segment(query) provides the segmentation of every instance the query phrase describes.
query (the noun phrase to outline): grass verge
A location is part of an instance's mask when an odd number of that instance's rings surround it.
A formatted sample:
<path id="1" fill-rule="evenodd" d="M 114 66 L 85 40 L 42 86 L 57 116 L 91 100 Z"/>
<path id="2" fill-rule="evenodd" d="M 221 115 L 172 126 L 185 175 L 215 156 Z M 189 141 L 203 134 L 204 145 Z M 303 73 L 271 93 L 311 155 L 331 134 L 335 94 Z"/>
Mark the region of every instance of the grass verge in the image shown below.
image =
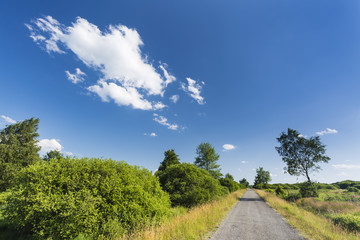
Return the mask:
<path id="1" fill-rule="evenodd" d="M 176 217 L 171 218 L 159 226 L 155 227 L 146 228 L 130 235 L 125 236 L 119 240 L 173 240 L 184 239 L 188 240 L 203 239 L 217 226 L 218 226 L 232 208 L 246 191 L 246 188 L 235 192 L 219 200 L 192 208 L 184 214 Z"/>
<path id="2" fill-rule="evenodd" d="M 333 240 L 337 239 L 348 240 L 352 240 L 359 239 L 360 235 L 356 234 L 350 233 L 333 224 L 330 220 L 323 216 L 316 215 L 284 200 L 278 197 L 273 194 L 265 192 L 260 190 L 255 191 L 273 208 L 286 218 L 288 223 L 300 231 L 306 239 L 323 240 Z"/>

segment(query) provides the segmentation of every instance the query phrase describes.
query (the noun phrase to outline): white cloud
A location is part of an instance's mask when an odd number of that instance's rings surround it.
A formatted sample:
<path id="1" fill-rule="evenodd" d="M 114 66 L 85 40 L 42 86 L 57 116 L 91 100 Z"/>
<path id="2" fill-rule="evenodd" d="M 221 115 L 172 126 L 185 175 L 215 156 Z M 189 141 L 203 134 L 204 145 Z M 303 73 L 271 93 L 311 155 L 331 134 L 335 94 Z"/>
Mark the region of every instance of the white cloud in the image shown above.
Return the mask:
<path id="1" fill-rule="evenodd" d="M 105 31 L 101 31 L 96 25 L 89 23 L 86 19 L 78 17 L 74 23 L 70 26 L 66 26 L 49 16 L 42 18 L 38 18 L 33 21 L 32 25 L 26 24 L 30 32 L 30 36 L 36 43 L 45 48 L 48 53 L 64 53 L 69 50 L 75 54 L 85 65 L 93 70 L 100 72 L 101 78 L 97 83 L 87 88 L 90 92 L 97 94 L 103 101 L 108 102 L 111 98 L 118 105 L 132 106 L 133 108 L 145 110 L 156 110 L 160 108 L 157 102 L 151 102 L 145 98 L 152 95 L 159 96 L 163 96 L 164 90 L 168 84 L 176 80 L 176 78 L 167 72 L 165 63 L 160 63 L 159 67 L 163 74 L 159 73 L 149 60 L 148 62 L 148 57 L 142 53 L 141 48 L 144 44 L 138 32 L 123 25 L 110 25 Z M 67 73 L 73 82 L 79 82 L 73 78 Z"/>
<path id="2" fill-rule="evenodd" d="M 276 177 L 277 175 L 278 174 L 274 174 L 270 173 L 271 178 L 272 177 Z"/>
<path id="3" fill-rule="evenodd" d="M 348 177 L 349 175 L 349 174 L 345 172 L 341 172 L 335 175 L 338 175 L 336 176 L 343 177 Z"/>
<path id="4" fill-rule="evenodd" d="M 350 164 L 333 164 L 332 167 L 336 169 L 360 169 L 360 165 Z"/>
<path id="5" fill-rule="evenodd" d="M 319 132 L 317 132 L 315 133 L 319 135 L 334 134 L 338 133 L 339 132 L 335 129 L 325 128 L 327 129 Z"/>
<path id="6" fill-rule="evenodd" d="M 161 102 L 156 102 L 158 103 L 153 103 L 153 109 L 155 110 L 159 110 L 164 108 L 168 106 L 166 105 L 165 105 Z"/>
<path id="7" fill-rule="evenodd" d="M 200 95 L 202 87 L 205 83 L 203 82 L 201 82 L 201 84 L 196 83 L 196 81 L 190 78 L 186 78 L 188 82 L 187 87 L 185 83 L 182 83 L 181 86 L 184 91 L 190 94 L 190 96 L 196 100 L 200 105 L 205 104 L 204 98 L 201 96 Z"/>
<path id="8" fill-rule="evenodd" d="M 149 133 L 144 133 L 145 136 L 155 137 L 158 135 L 155 133 L 151 133 L 147 134 Z"/>
<path id="9" fill-rule="evenodd" d="M 236 148 L 234 145 L 229 144 L 225 144 L 221 147 L 223 147 L 223 151 L 227 151 L 232 150 Z"/>
<path id="10" fill-rule="evenodd" d="M 63 147 L 59 142 L 59 140 L 55 139 L 42 139 L 38 142 L 38 146 L 42 147 L 41 148 L 41 152 L 46 153 L 52 150 L 55 150 L 61 152 L 63 148 Z"/>
<path id="11" fill-rule="evenodd" d="M 74 75 L 73 73 L 72 75 L 67 69 L 65 72 L 67 76 L 68 80 L 70 80 L 72 83 L 77 84 L 78 82 L 82 82 L 86 79 L 83 78 L 87 75 L 83 72 L 78 68 L 77 69 L 76 67 Z"/>
<path id="12" fill-rule="evenodd" d="M 302 138 L 306 138 L 307 137 L 301 134 L 299 134 L 298 137 Z"/>
<path id="13" fill-rule="evenodd" d="M 241 161 L 242 165 L 243 164 L 247 163 L 247 161 Z"/>
<path id="14" fill-rule="evenodd" d="M 179 100 L 180 96 L 178 95 L 174 95 L 170 97 L 170 100 L 174 103 L 175 103 Z"/>
<path id="15" fill-rule="evenodd" d="M 6 122 L 12 124 L 16 124 L 14 123 L 18 122 L 9 117 L 4 115 L 1 115 L 1 119 L 2 117 Z"/>
<path id="16" fill-rule="evenodd" d="M 162 125 L 167 126 L 168 129 L 173 130 L 177 130 L 179 126 L 176 124 L 171 124 L 167 121 L 169 120 L 163 116 L 161 116 L 157 114 L 153 114 L 155 118 L 153 120 L 157 122 Z"/>

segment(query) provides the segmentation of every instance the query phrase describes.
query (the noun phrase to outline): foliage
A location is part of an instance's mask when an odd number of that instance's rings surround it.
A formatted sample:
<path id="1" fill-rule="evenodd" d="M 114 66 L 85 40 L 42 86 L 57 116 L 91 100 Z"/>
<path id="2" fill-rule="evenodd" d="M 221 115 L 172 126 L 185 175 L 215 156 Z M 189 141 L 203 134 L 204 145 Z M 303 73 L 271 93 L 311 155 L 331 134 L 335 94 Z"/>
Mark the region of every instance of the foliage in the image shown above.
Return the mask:
<path id="1" fill-rule="evenodd" d="M 289 202 L 294 202 L 302 197 L 300 193 L 296 192 L 291 192 L 283 196 L 284 200 L 288 201 Z"/>
<path id="2" fill-rule="evenodd" d="M 265 171 L 262 167 L 259 167 L 256 171 L 257 175 L 255 176 L 254 185 L 255 188 L 262 188 L 261 184 L 262 185 L 267 185 L 271 180 L 270 173 L 269 171 Z"/>
<path id="3" fill-rule="evenodd" d="M 358 193 L 359 191 L 359 189 L 355 187 L 350 187 L 352 186 L 346 188 L 348 189 L 345 189 L 349 192 Z"/>
<path id="4" fill-rule="evenodd" d="M 244 178 L 240 180 L 239 183 L 244 186 L 246 187 L 244 188 L 248 188 L 249 186 L 249 182 Z"/>
<path id="5" fill-rule="evenodd" d="M 336 215 L 330 216 L 330 219 L 336 224 L 349 231 L 358 232 L 360 232 L 360 216 L 351 215 L 347 214 L 348 215 Z"/>
<path id="6" fill-rule="evenodd" d="M 285 194 L 285 193 L 282 187 L 281 186 L 277 186 L 276 190 L 275 191 L 277 195 L 281 195 L 281 196 Z"/>
<path id="7" fill-rule="evenodd" d="M 228 188 L 229 192 L 233 192 L 237 190 L 239 190 L 240 187 L 238 183 L 235 181 L 234 180 L 233 176 L 228 173 L 228 174 L 225 175 L 225 178 L 220 178 L 219 180 L 221 185 Z"/>
<path id="8" fill-rule="evenodd" d="M 197 166 L 202 169 L 204 169 L 210 173 L 214 178 L 218 178 L 222 176 L 220 172 L 221 169 L 219 168 L 220 166 L 216 164 L 220 156 L 220 155 L 216 153 L 214 147 L 209 143 L 202 143 L 197 147 L 196 152 L 197 156 L 194 163 Z"/>
<path id="9" fill-rule="evenodd" d="M 168 214 L 170 205 L 169 196 L 162 190 L 156 177 L 147 170 L 135 166 L 131 166 L 124 162 L 118 162 L 114 160 L 62 158 L 38 162 L 20 171 L 15 179 L 16 185 L 12 188 L 12 192 L 8 199 L 5 211 L 7 220 L 19 228 L 32 232 L 39 238 L 64 239 L 76 238 L 80 233 L 96 237 L 102 235 L 114 239 L 114 233 L 118 234 L 133 230 L 140 225 L 150 221 L 159 222 L 162 217 Z"/>
<path id="10" fill-rule="evenodd" d="M 158 169 L 159 173 L 161 171 L 163 171 L 168 167 L 174 164 L 180 164 L 180 162 L 178 156 L 175 152 L 174 149 L 171 149 L 164 152 L 164 159 L 160 164 L 159 168 Z"/>
<path id="11" fill-rule="evenodd" d="M 300 195 L 304 198 L 311 197 L 318 197 L 318 194 L 316 186 L 313 186 L 308 183 L 309 182 L 305 182 L 300 185 L 300 189 L 299 191 Z"/>
<path id="12" fill-rule="evenodd" d="M 36 138 L 39 136 L 37 132 L 38 129 L 39 119 L 32 118 L 8 126 L 0 132 L 0 191 L 3 191 L 9 188 L 13 182 L 14 174 L 24 167 L 34 163 L 39 160 L 39 156 L 38 152 L 40 149 L 37 144 Z"/>
<path id="13" fill-rule="evenodd" d="M 275 147 L 282 159 L 287 165 L 284 169 L 291 175 L 299 176 L 300 175 L 307 177 L 308 182 L 312 187 L 312 183 L 308 174 L 313 171 L 317 171 L 321 169 L 319 165 L 320 162 L 324 162 L 326 163 L 331 159 L 325 155 L 325 145 L 322 145 L 320 141 L 320 137 L 318 136 L 307 139 L 299 134 L 300 133 L 295 130 L 288 128 L 288 133 L 282 132 L 280 136 L 277 140 L 280 144 L 280 147 Z"/>
<path id="14" fill-rule="evenodd" d="M 60 159 L 64 157 L 62 153 L 56 150 L 52 150 L 46 154 L 43 158 L 43 160 L 48 161 L 50 161 L 52 159 Z"/>
<path id="15" fill-rule="evenodd" d="M 179 206 L 190 207 L 210 201 L 219 198 L 223 193 L 222 188 L 218 180 L 213 178 L 206 170 L 200 169 L 193 164 L 185 163 L 181 163 L 170 166 L 163 171 L 159 177 L 160 182 L 163 189 L 170 194 L 170 198 L 173 206 Z"/>

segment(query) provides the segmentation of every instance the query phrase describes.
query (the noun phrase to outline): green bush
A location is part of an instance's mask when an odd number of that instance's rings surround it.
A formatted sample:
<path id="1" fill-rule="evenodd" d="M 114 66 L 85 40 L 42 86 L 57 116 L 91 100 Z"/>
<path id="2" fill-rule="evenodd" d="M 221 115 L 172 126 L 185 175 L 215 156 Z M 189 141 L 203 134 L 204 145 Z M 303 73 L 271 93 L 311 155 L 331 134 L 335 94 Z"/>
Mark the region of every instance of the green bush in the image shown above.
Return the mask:
<path id="1" fill-rule="evenodd" d="M 269 189 L 265 189 L 265 191 L 271 193 L 275 194 L 276 193 L 274 189 L 268 188 Z"/>
<path id="2" fill-rule="evenodd" d="M 300 194 L 301 193 L 290 193 L 288 194 L 283 196 L 283 197 L 286 201 L 293 202 L 294 202 L 302 197 Z"/>
<path id="3" fill-rule="evenodd" d="M 354 187 L 347 187 L 347 189 L 346 189 L 348 192 L 357 193 L 359 192 L 358 188 Z"/>
<path id="4" fill-rule="evenodd" d="M 221 185 L 228 188 L 229 190 L 229 192 L 233 192 L 240 189 L 240 187 L 238 183 L 233 180 L 229 178 L 220 178 L 219 180 Z"/>
<path id="5" fill-rule="evenodd" d="M 330 216 L 330 219 L 336 224 L 347 230 L 355 232 L 360 232 L 360 216 L 348 215 L 336 215 L 334 216 Z"/>
<path id="6" fill-rule="evenodd" d="M 278 186 L 275 191 L 277 195 L 284 195 L 285 193 L 282 187 L 280 186 Z"/>
<path id="7" fill-rule="evenodd" d="M 79 234 L 96 237 L 100 235 L 113 238 L 123 233 L 134 230 L 140 225 L 151 221 L 156 222 L 169 213 L 170 203 L 168 194 L 162 191 L 158 179 L 147 170 L 135 166 L 131 166 L 124 162 L 118 162 L 113 160 L 61 158 L 62 159 L 52 159 L 48 162 L 43 161 L 25 168 L 17 174 L 16 182 L 11 194 L 7 199 L 6 216 L 8 220 L 19 228 L 24 229 L 35 234 L 38 238 L 67 239 L 76 238 Z"/>
<path id="8" fill-rule="evenodd" d="M 309 197 L 318 197 L 317 189 L 316 188 L 315 183 L 312 187 L 308 182 L 305 182 L 300 185 L 300 189 L 299 191 L 300 195 L 304 198 Z"/>
<path id="9" fill-rule="evenodd" d="M 167 168 L 163 171 L 159 177 L 160 183 L 164 190 L 170 194 L 170 198 L 173 206 L 179 206 L 190 207 L 210 201 L 216 199 L 224 194 L 224 190 L 217 179 L 213 178 L 207 171 L 199 168 L 192 164 L 186 163 L 182 163 L 180 164 L 172 165 Z"/>

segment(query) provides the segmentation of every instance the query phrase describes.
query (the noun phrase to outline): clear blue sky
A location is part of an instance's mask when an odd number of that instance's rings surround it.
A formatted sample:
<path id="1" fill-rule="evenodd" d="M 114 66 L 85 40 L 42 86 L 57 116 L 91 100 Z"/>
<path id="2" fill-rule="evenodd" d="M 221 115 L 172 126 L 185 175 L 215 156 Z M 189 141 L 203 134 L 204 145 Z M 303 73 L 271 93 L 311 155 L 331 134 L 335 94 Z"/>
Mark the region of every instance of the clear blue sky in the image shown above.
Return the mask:
<path id="1" fill-rule="evenodd" d="M 220 155 L 219 163 L 224 174 L 229 172 L 237 180 L 244 177 L 253 182 L 256 168 L 261 166 L 272 173 L 273 182 L 296 182 L 304 179 L 283 174 L 284 164 L 275 150 L 276 138 L 290 126 L 308 137 L 320 134 L 331 160 L 321 172 L 314 174 L 314 181 L 333 182 L 346 179 L 359 180 L 360 158 L 360 4 L 358 0 L 340 1 L 325 0 L 319 1 L 308 0 L 290 1 L 286 0 L 230 1 L 170 1 L 166 0 L 146 1 L 6 1 L 0 1 L 0 129 L 13 121 L 19 121 L 32 117 L 40 118 L 39 134 L 43 150 L 54 148 L 79 157 L 101 157 L 122 160 L 155 171 L 162 160 L 164 151 L 173 148 L 183 162 L 194 162 L 196 145 L 209 141 Z"/>

